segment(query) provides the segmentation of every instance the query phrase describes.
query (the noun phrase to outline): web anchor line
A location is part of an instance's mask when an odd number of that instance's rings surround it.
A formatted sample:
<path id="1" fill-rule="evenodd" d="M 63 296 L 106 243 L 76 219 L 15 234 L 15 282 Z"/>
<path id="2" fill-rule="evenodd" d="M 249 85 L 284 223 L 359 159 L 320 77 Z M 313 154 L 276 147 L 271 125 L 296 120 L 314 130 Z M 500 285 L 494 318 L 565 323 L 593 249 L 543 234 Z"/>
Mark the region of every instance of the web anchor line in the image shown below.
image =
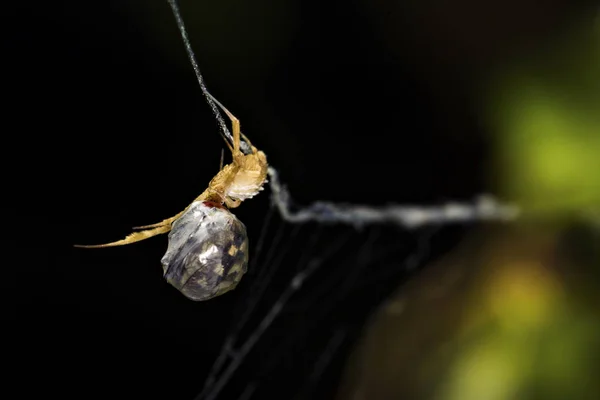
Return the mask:
<path id="1" fill-rule="evenodd" d="M 470 203 L 451 202 L 436 206 L 399 205 L 393 204 L 379 207 L 355 204 L 337 203 L 318 201 L 293 211 L 293 201 L 289 192 L 285 186 L 280 183 L 277 170 L 271 166 L 268 169 L 272 200 L 284 220 L 291 223 L 304 223 L 312 221 L 327 224 L 344 224 L 360 228 L 366 225 L 379 224 L 390 224 L 409 229 L 417 228 L 429 225 L 436 225 L 482 221 L 511 221 L 517 218 L 520 210 L 515 206 L 502 204 L 491 195 L 482 195 Z"/>

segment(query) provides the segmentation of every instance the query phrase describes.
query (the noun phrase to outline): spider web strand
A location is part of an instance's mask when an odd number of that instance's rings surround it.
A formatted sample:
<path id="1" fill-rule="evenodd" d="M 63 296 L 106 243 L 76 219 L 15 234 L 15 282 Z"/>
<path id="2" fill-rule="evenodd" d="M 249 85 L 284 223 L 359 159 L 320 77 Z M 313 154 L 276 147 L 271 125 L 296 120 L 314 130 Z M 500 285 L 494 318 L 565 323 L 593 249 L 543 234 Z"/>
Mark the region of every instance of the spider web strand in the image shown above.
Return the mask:
<path id="1" fill-rule="evenodd" d="M 291 223 L 304 223 L 312 221 L 328 224 L 344 224 L 360 228 L 366 225 L 379 224 L 390 224 L 410 229 L 433 225 L 491 220 L 500 221 L 511 221 L 517 218 L 519 211 L 515 206 L 499 204 L 492 196 L 481 196 L 472 203 L 457 203 L 451 202 L 438 206 L 430 206 L 392 205 L 377 207 L 354 204 L 337 204 L 329 202 L 318 201 L 292 212 L 293 201 L 286 187 L 280 183 L 276 169 L 270 166 L 268 170 L 272 194 L 272 199 L 283 219 Z"/>
<path id="2" fill-rule="evenodd" d="M 233 138 L 216 104 L 211 97 L 211 95 L 206 86 L 190 42 L 188 36 L 186 28 L 180 13 L 179 7 L 176 0 L 168 0 L 168 2 L 174 15 L 179 31 L 185 47 L 186 52 L 191 63 L 198 81 L 200 87 L 218 123 L 223 134 L 233 143 Z M 247 143 L 242 140 L 240 142 L 240 148 L 243 153 L 247 154 L 251 153 L 251 150 Z"/>
<path id="3" fill-rule="evenodd" d="M 296 273 L 290 282 L 254 330 L 233 356 L 232 360 L 206 394 L 203 390 L 194 400 L 215 400 L 228 383 L 233 375 L 243 362 L 246 356 L 253 348 L 255 344 L 259 341 L 263 334 L 277 318 L 291 298 L 316 271 L 322 266 L 329 256 L 342 247 L 348 240 L 348 236 L 341 236 L 323 257 L 314 258 L 308 263 L 307 267 Z"/>

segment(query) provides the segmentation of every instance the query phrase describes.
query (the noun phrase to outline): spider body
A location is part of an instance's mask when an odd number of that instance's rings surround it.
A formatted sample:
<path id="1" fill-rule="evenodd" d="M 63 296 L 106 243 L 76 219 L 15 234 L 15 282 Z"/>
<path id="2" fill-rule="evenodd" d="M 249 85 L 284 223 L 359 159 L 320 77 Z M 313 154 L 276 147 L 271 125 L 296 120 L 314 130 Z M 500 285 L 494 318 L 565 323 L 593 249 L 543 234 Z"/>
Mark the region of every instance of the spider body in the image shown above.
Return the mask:
<path id="1" fill-rule="evenodd" d="M 228 208 L 235 208 L 243 201 L 251 198 L 263 190 L 263 186 L 266 181 L 267 171 L 267 166 L 266 155 L 252 146 L 253 153 L 246 155 L 240 153 L 234 156 L 234 162 L 223 167 L 215 177 L 211 180 L 207 189 L 195 200 L 209 201 L 221 204 L 226 204 Z"/>
<path id="2" fill-rule="evenodd" d="M 173 223 L 169 237 L 168 249 L 161 261 L 165 279 L 183 294 L 190 299 L 198 301 L 210 299 L 235 288 L 240 281 L 247 269 L 248 255 L 248 240 L 244 224 L 225 208 L 216 203 L 206 202 L 193 202 L 181 217 Z"/>
<path id="3" fill-rule="evenodd" d="M 164 233 L 170 232 L 168 249 L 162 261 L 165 278 L 188 298 L 195 300 L 206 300 L 219 295 L 234 288 L 246 270 L 248 255 L 248 240 L 245 227 L 228 209 L 237 207 L 245 200 L 252 198 L 262 190 L 267 178 L 268 165 L 265 153 L 252 146 L 249 139 L 241 132 L 239 120 L 214 98 L 206 94 L 225 112 L 232 122 L 232 142 L 223 137 L 232 155 L 233 160 L 230 164 L 223 166 L 210 182 L 207 189 L 179 214 L 158 223 L 134 228 L 138 230 L 121 240 L 99 245 L 75 246 L 87 248 L 103 248 L 131 244 Z M 240 141 L 243 137 L 250 150 L 247 155 L 240 150 Z"/>

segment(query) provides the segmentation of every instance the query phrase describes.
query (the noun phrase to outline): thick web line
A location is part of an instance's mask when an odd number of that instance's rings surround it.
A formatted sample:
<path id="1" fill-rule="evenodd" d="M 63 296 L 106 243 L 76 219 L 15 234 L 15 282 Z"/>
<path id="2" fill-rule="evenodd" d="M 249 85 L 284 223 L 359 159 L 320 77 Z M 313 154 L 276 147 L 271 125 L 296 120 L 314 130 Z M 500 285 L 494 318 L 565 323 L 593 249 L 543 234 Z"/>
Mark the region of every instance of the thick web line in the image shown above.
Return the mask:
<path id="1" fill-rule="evenodd" d="M 273 167 L 269 167 L 270 184 L 273 200 L 284 220 L 291 223 L 303 223 L 313 221 L 321 223 L 340 223 L 360 228 L 366 225 L 377 224 L 389 224 L 411 229 L 431 225 L 492 220 L 503 221 L 515 220 L 519 212 L 515 206 L 501 204 L 496 199 L 489 195 L 481 196 L 471 203 L 463 203 L 451 202 L 438 206 L 427 207 L 423 206 L 399 205 L 390 205 L 382 207 L 374 207 L 365 205 L 345 204 L 339 204 L 323 201 L 319 201 L 293 211 L 291 205 L 293 201 L 286 187 L 280 183 L 277 171 Z"/>

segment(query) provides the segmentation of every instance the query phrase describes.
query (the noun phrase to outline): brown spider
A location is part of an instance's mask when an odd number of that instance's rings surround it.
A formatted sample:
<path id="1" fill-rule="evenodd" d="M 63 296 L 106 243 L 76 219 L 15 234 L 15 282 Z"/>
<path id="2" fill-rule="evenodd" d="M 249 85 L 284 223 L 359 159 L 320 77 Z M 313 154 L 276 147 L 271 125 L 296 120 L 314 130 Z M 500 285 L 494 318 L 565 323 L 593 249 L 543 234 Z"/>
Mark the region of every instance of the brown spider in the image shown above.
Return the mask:
<path id="1" fill-rule="evenodd" d="M 170 231 L 168 249 L 161 261 L 165 279 L 191 300 L 207 300 L 235 288 L 246 271 L 248 259 L 248 240 L 245 226 L 227 209 L 238 207 L 242 201 L 251 198 L 263 189 L 266 179 L 268 166 L 265 154 L 252 146 L 249 140 L 240 130 L 240 121 L 212 96 L 207 93 L 232 121 L 233 146 L 224 138 L 233 158 L 233 162 L 222 167 L 215 177 L 210 181 L 208 188 L 180 213 L 159 223 L 134 228 L 143 230 L 131 234 L 119 241 L 97 245 L 76 245 L 76 247 L 99 248 L 131 244 Z M 240 136 L 247 143 L 251 150 L 251 154 L 243 154 L 240 148 Z"/>

